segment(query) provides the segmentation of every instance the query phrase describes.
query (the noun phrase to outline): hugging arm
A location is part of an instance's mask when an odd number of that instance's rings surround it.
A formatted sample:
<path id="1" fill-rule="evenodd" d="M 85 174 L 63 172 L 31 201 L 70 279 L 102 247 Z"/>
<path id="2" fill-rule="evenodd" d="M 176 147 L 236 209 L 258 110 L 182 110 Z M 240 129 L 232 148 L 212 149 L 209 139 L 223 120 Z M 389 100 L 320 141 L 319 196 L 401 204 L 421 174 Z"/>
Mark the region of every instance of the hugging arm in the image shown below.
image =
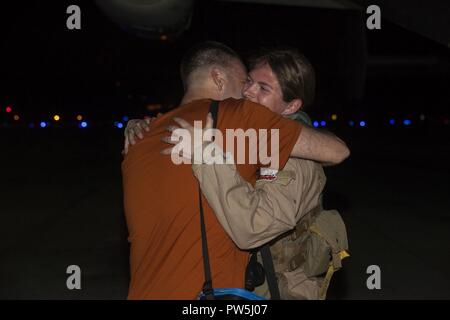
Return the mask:
<path id="1" fill-rule="evenodd" d="M 318 205 L 323 184 L 313 182 L 318 181 L 320 171 L 314 169 L 316 165 L 309 161 L 303 161 L 303 165 L 299 165 L 299 160 L 292 159 L 286 165 L 284 170 L 273 175 L 274 179 L 262 179 L 257 181 L 254 187 L 241 177 L 233 164 L 193 164 L 193 171 L 200 184 L 203 193 L 216 216 L 222 226 L 238 247 L 245 250 L 259 247 L 287 231 L 292 230 L 301 217 Z"/>
<path id="2" fill-rule="evenodd" d="M 338 137 L 331 133 L 314 129 L 308 126 L 304 125 L 300 134 L 291 152 L 292 157 L 307 159 L 319 162 L 325 165 L 335 165 L 341 163 L 351 154 L 346 144 Z"/>

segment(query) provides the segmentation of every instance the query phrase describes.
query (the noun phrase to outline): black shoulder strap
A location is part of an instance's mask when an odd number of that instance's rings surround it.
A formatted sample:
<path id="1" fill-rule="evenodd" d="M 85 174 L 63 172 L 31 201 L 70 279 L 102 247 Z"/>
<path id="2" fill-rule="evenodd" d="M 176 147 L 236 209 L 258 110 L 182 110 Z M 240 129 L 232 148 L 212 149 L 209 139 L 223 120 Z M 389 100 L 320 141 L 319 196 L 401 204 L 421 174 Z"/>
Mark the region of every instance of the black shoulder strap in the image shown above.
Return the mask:
<path id="1" fill-rule="evenodd" d="M 201 226 L 202 246 L 202 250 L 204 269 L 204 273 L 205 281 L 203 285 L 203 293 L 206 297 L 207 300 L 214 300 L 214 298 L 212 282 L 210 266 L 208 250 L 205 222 L 204 221 L 204 213 L 202 203 L 202 194 L 199 186 L 199 202 L 200 216 Z"/>
<path id="2" fill-rule="evenodd" d="M 272 256 L 270 251 L 270 247 L 269 244 L 266 244 L 260 248 L 260 250 L 263 262 L 265 273 L 271 296 L 271 300 L 280 300 L 280 296 L 279 289 L 275 273 Z"/>
<path id="3" fill-rule="evenodd" d="M 213 100 L 210 105 L 209 111 L 212 115 L 213 119 L 213 128 L 216 128 L 217 126 L 218 117 L 219 101 L 217 101 Z"/>
<path id="4" fill-rule="evenodd" d="M 204 212 L 202 204 L 202 193 L 199 185 L 199 200 L 200 220 L 201 224 L 202 246 L 203 261 L 204 267 L 204 271 L 205 281 L 203 287 L 203 293 L 206 297 L 207 300 L 214 300 L 214 297 L 212 281 L 210 265 L 207 241 L 206 230 L 204 219 Z M 217 122 L 219 102 L 214 100 L 213 100 L 210 105 L 209 111 L 212 115 L 213 119 L 213 128 L 216 128 Z"/>

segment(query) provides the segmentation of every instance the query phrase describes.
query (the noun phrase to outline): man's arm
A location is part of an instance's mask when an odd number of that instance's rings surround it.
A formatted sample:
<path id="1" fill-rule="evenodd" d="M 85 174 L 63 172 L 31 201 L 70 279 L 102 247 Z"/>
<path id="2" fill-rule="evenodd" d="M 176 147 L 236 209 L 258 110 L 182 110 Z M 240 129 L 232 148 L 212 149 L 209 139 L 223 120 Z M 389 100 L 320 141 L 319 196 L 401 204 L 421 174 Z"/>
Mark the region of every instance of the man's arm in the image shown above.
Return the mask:
<path id="1" fill-rule="evenodd" d="M 324 182 L 318 170 L 313 170 L 314 164 L 300 166 L 295 164 L 300 160 L 293 159 L 288 162 L 284 170 L 273 176 L 273 180 L 269 177 L 259 180 L 254 187 L 240 176 L 233 164 L 208 164 L 193 165 L 193 171 L 200 183 L 202 191 L 220 223 L 227 233 L 240 249 L 250 249 L 258 247 L 275 238 L 279 235 L 294 228 L 298 220 L 305 214 L 319 204 L 319 198 Z"/>

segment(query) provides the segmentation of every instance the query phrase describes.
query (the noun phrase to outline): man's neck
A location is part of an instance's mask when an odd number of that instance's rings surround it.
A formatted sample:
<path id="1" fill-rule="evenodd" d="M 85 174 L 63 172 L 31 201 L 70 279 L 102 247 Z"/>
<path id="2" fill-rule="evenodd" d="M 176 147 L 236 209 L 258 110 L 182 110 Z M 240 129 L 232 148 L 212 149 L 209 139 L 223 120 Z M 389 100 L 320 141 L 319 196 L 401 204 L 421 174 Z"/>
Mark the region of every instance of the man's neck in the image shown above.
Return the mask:
<path id="1" fill-rule="evenodd" d="M 218 97 L 213 93 L 208 90 L 202 89 L 199 89 L 195 90 L 188 90 L 184 95 L 181 101 L 181 105 L 187 104 L 191 102 L 196 100 L 209 99 L 218 100 Z"/>

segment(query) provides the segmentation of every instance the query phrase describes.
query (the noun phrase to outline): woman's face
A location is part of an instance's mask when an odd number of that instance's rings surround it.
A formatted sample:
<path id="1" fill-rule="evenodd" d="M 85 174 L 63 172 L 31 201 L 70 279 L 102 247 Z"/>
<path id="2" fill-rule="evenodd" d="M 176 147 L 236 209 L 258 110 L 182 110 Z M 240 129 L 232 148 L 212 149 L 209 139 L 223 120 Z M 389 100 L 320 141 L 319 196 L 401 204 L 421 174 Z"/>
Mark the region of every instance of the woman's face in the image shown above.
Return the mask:
<path id="1" fill-rule="evenodd" d="M 275 113 L 282 114 L 286 109 L 288 104 L 284 101 L 282 91 L 279 83 L 276 77 L 268 63 L 263 63 L 255 67 L 249 72 L 248 77 L 243 89 L 243 96 L 250 101 L 258 103 L 268 108 Z"/>

